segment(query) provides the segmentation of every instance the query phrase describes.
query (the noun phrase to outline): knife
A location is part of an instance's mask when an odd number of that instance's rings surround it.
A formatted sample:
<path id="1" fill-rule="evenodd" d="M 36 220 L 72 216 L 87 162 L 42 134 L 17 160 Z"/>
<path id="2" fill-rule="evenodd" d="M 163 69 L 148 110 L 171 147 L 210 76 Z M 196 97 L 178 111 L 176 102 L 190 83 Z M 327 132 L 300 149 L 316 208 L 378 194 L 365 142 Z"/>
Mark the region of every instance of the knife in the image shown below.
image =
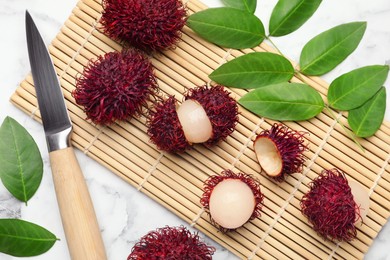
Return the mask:
<path id="1" fill-rule="evenodd" d="M 64 99 L 51 57 L 41 36 L 30 14 L 26 10 L 26 32 L 29 57 L 33 79 L 36 92 L 48 149 L 54 184 L 62 221 L 71 258 L 75 260 L 94 260 L 107 259 L 103 242 L 90 195 L 85 181 L 70 141 L 72 130 L 72 124 L 68 114 Z"/>

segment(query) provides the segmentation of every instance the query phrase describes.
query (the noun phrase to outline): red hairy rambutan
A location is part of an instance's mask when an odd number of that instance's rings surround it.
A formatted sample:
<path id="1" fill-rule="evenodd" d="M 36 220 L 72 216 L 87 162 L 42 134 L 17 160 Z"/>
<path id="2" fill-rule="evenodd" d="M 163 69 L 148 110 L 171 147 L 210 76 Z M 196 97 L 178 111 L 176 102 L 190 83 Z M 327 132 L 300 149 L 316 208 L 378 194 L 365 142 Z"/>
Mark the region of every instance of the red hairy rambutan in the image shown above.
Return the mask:
<path id="1" fill-rule="evenodd" d="M 128 43 L 134 47 L 148 51 L 160 51 L 171 47 L 178 42 L 181 36 L 181 30 L 185 24 L 187 19 L 187 13 L 185 8 L 180 0 L 103 0 L 103 6 L 104 8 L 100 22 L 101 23 L 105 34 L 114 39 L 124 43 Z"/>
<path id="2" fill-rule="evenodd" d="M 264 130 L 257 136 L 254 142 L 254 149 L 260 165 L 267 175 L 278 181 L 283 181 L 286 175 L 299 172 L 302 172 L 305 157 L 303 153 L 307 149 L 307 145 L 305 144 L 304 135 L 307 133 L 295 131 L 281 124 L 277 124 L 275 123 L 270 130 Z"/>
<path id="3" fill-rule="evenodd" d="M 264 197 L 260 189 L 260 183 L 250 175 L 243 173 L 235 173 L 230 170 L 225 170 L 219 175 L 211 175 L 204 183 L 204 192 L 201 198 L 200 203 L 209 214 L 212 222 L 218 229 L 224 232 L 234 230 L 240 227 L 250 220 L 252 220 L 260 216 Z"/>
<path id="4" fill-rule="evenodd" d="M 344 241 L 351 241 L 356 237 L 357 233 L 355 224 L 360 218 L 361 220 L 359 205 L 355 202 L 352 192 L 344 173 L 337 169 L 331 169 L 329 170 L 325 170 L 309 184 L 310 190 L 302 198 L 300 204 L 303 215 L 306 216 L 316 232 L 326 239 Z"/>
<path id="5" fill-rule="evenodd" d="M 148 128 L 147 133 L 150 137 L 152 143 L 156 144 L 159 149 L 170 152 L 182 152 L 186 150 L 190 145 L 187 141 L 185 137 L 178 118 L 176 111 L 176 100 L 174 96 L 170 96 L 169 98 L 162 102 L 156 104 L 153 109 L 149 111 L 148 119 L 146 124 Z"/>
<path id="6" fill-rule="evenodd" d="M 150 232 L 141 238 L 139 242 L 136 243 L 127 259 L 130 260 L 156 260 L 160 259 L 169 260 L 211 260 L 215 251 L 214 247 L 205 244 L 196 233 L 192 234 L 189 230 L 182 226 L 178 227 L 171 227 L 167 226 Z"/>
<path id="7" fill-rule="evenodd" d="M 231 134 L 238 120 L 238 107 L 236 102 L 222 86 L 209 87 L 205 86 L 201 86 L 189 90 L 184 96 L 184 100 L 180 106 L 176 107 L 176 103 L 175 98 L 171 96 L 166 100 L 160 103 L 156 104 L 154 109 L 150 113 L 147 121 L 148 133 L 152 142 L 156 144 L 159 149 L 171 152 L 181 152 L 188 148 L 194 143 L 203 143 L 211 145 Z"/>
<path id="8" fill-rule="evenodd" d="M 135 115 L 141 114 L 143 106 L 147 106 L 147 101 L 154 95 L 158 88 L 156 80 L 153 73 L 153 69 L 152 65 L 146 56 L 137 51 L 132 49 L 128 49 L 120 52 L 111 52 L 99 57 L 95 60 L 90 62 L 84 69 L 83 73 L 76 81 L 76 87 L 73 91 L 72 94 L 77 104 L 83 106 L 88 119 L 91 119 L 94 123 L 104 125 L 112 123 L 117 120 L 125 120 Z"/>

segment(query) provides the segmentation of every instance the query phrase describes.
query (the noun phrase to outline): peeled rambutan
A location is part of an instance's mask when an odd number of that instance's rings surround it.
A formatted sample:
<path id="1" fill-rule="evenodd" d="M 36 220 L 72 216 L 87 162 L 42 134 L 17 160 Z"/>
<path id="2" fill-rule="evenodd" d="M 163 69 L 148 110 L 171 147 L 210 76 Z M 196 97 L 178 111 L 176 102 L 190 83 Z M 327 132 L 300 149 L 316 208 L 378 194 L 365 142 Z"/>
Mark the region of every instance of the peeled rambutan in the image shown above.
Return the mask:
<path id="1" fill-rule="evenodd" d="M 242 173 L 237 173 L 237 174 L 230 170 L 225 170 L 219 175 L 210 176 L 204 183 L 204 192 L 200 202 L 209 215 L 213 224 L 220 230 L 224 232 L 234 230 L 240 227 L 250 220 L 252 220 L 260 216 L 260 212 L 263 205 L 263 201 L 264 197 L 260 189 L 260 183 L 250 175 Z"/>
<path id="2" fill-rule="evenodd" d="M 198 102 L 202 106 L 206 113 L 211 123 L 212 127 L 212 133 L 211 137 L 207 140 L 207 144 L 212 145 L 216 143 L 220 140 L 225 138 L 233 132 L 238 121 L 238 107 L 236 101 L 231 97 L 229 92 L 225 90 L 223 86 L 217 85 L 210 88 L 206 86 L 202 86 L 188 90 L 188 92 L 185 96 L 185 100 L 194 100 Z"/>
<path id="3" fill-rule="evenodd" d="M 188 148 L 194 143 L 204 143 L 208 145 L 212 145 L 222 139 L 224 139 L 233 132 L 238 120 L 238 107 L 236 102 L 222 86 L 206 87 L 208 86 L 201 86 L 189 90 L 184 96 L 184 100 L 180 106 L 177 105 L 174 97 L 170 97 L 164 101 L 155 105 L 155 108 L 150 111 L 147 123 L 148 129 L 148 134 L 152 142 L 156 144 L 159 149 L 171 152 L 181 152 Z"/>
<path id="4" fill-rule="evenodd" d="M 185 24 L 187 19 L 187 13 L 182 1 L 178 0 L 103 0 L 103 6 L 104 8 L 100 22 L 101 23 L 105 34 L 114 39 L 122 42 L 127 43 L 136 48 L 148 51 L 160 51 L 174 46 L 179 40 L 181 36 L 181 30 Z"/>
<path id="5" fill-rule="evenodd" d="M 130 260 L 156 260 L 160 259 L 173 260 L 211 260 L 215 251 L 214 247 L 205 244 L 196 233 L 192 234 L 189 230 L 182 226 L 178 227 L 171 227 L 167 226 L 150 232 L 141 238 L 139 242 L 136 243 L 127 259 Z"/>
<path id="6" fill-rule="evenodd" d="M 127 49 L 120 52 L 111 52 L 99 57 L 95 60 L 89 62 L 88 66 L 85 67 L 83 73 L 76 81 L 76 87 L 73 91 L 72 94 L 77 104 L 83 106 L 88 119 L 91 119 L 94 123 L 104 125 L 112 123 L 117 120 L 125 120 L 135 115 L 141 114 L 143 106 L 147 107 L 147 102 L 156 92 L 158 87 L 153 72 L 153 67 L 147 57 L 140 52 L 133 49 Z"/>
<path id="7" fill-rule="evenodd" d="M 357 233 L 355 225 L 365 217 L 369 208 L 369 198 L 367 192 L 357 183 L 353 181 L 354 185 L 349 185 L 344 173 L 335 168 L 329 170 L 325 170 L 309 184 L 311 189 L 302 197 L 300 204 L 303 215 L 307 217 L 309 221 L 313 226 L 314 230 L 325 239 L 344 241 L 351 241 L 356 237 Z"/>
<path id="8" fill-rule="evenodd" d="M 254 145 L 254 150 L 260 165 L 267 175 L 278 181 L 283 181 L 286 175 L 296 173 L 302 171 L 305 158 L 303 152 L 307 149 L 307 145 L 305 144 L 304 135 L 307 133 L 295 131 L 281 124 L 277 124 L 275 123 L 270 130 L 264 130 L 255 138 Z"/>

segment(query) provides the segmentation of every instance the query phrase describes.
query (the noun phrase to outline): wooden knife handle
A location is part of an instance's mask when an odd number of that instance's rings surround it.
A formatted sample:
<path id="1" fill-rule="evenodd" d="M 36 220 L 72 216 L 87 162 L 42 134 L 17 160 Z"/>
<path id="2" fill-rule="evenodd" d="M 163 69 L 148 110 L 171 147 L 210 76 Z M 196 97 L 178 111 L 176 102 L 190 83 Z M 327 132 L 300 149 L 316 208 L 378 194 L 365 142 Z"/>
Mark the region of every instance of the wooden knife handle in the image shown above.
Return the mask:
<path id="1" fill-rule="evenodd" d="M 93 206 L 89 192 L 84 178 L 72 146 L 67 148 L 54 151 L 49 153 L 54 183 L 60 212 L 69 250 L 72 260 L 102 260 L 107 259 L 103 242 Z"/>

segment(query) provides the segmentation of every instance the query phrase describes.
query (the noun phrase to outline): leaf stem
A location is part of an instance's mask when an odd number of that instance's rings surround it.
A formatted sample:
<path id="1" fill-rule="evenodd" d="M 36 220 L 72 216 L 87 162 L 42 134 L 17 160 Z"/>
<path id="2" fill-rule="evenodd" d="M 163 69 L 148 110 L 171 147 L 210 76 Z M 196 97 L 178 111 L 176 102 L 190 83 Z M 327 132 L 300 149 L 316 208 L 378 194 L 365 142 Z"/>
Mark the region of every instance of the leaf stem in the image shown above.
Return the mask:
<path id="1" fill-rule="evenodd" d="M 280 54 L 282 56 L 286 58 L 285 56 L 277 46 L 271 39 L 269 36 L 264 37 L 271 43 L 273 47 L 277 50 L 278 54 Z"/>
<path id="2" fill-rule="evenodd" d="M 303 76 L 305 74 L 302 74 L 300 70 L 296 69 L 295 70 L 295 76 L 299 79 L 304 83 L 310 86 L 312 85 L 308 82 L 306 80 Z"/>
<path id="3" fill-rule="evenodd" d="M 342 128 L 344 131 L 359 148 L 362 152 L 365 152 L 365 150 L 361 144 L 358 141 L 351 131 L 348 131 L 344 125 L 336 116 L 327 104 L 326 103 L 325 108 Z M 296 77 L 300 79 L 303 82 L 309 85 L 310 87 L 310 85 L 305 79 L 300 71 L 296 69 L 295 72 Z"/>
<path id="4" fill-rule="evenodd" d="M 344 125 L 336 116 L 327 104 L 326 103 L 325 108 L 331 115 L 342 128 L 344 131 L 359 148 L 362 152 L 365 152 L 365 150 L 361 144 L 360 144 L 356 138 L 356 137 L 352 132 L 347 130 L 347 129 Z M 295 76 L 299 79 L 304 83 L 310 86 L 312 86 L 306 80 L 303 76 L 302 72 L 298 69 L 296 67 L 295 72 Z M 285 57 L 281 51 L 277 46 L 271 39 L 269 36 L 266 36 L 266 38 L 272 45 L 277 51 L 281 56 Z"/>
<path id="5" fill-rule="evenodd" d="M 325 105 L 325 108 L 331 115 L 342 128 L 344 131 L 352 140 L 361 150 L 362 152 L 366 152 L 365 151 L 364 147 L 360 144 L 356 138 L 356 136 L 350 131 L 348 131 L 344 125 L 333 112 L 328 105 Z"/>

